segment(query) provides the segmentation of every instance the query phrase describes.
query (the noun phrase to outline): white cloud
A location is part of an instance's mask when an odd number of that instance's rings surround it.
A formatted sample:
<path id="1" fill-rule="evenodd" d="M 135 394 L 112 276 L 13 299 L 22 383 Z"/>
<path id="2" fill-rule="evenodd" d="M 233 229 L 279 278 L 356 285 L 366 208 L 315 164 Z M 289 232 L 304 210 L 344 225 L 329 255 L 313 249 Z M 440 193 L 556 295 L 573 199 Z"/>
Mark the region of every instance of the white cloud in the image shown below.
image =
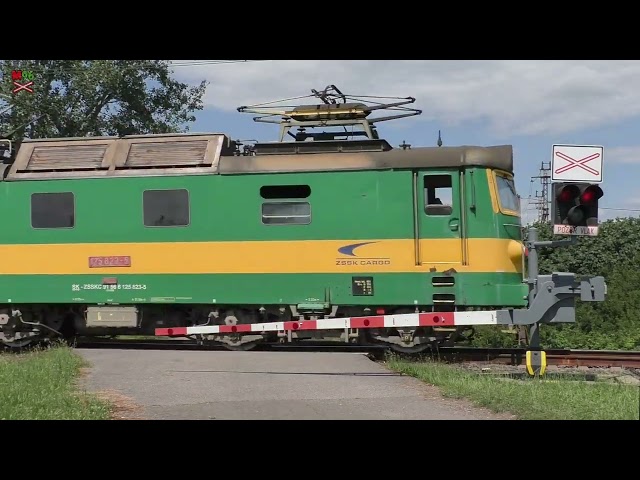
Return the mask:
<path id="1" fill-rule="evenodd" d="M 640 61 L 535 61 L 529 60 L 489 61 L 319 61 L 313 60 L 273 61 L 175 67 L 177 79 L 194 83 L 204 79 L 210 81 L 206 97 L 206 105 L 233 111 L 239 106 L 310 94 L 310 88 L 321 89 L 332 83 L 348 95 L 414 96 L 417 100 L 415 106 L 423 110 L 423 114 L 417 118 L 436 120 L 441 123 L 455 125 L 465 121 L 482 121 L 498 135 L 510 136 L 517 134 L 560 134 L 603 125 L 640 115 L 640 91 L 636 88 L 640 74 Z"/>
<path id="2" fill-rule="evenodd" d="M 529 198 L 525 197 L 521 197 L 520 204 L 521 205 L 520 212 L 521 216 L 521 220 L 523 224 L 529 224 L 537 220 L 539 215 L 536 204 L 532 202 Z"/>
<path id="3" fill-rule="evenodd" d="M 621 163 L 625 164 L 640 163 L 640 146 L 621 146 L 623 147 L 605 148 L 604 153 L 605 161 L 608 163 Z"/>

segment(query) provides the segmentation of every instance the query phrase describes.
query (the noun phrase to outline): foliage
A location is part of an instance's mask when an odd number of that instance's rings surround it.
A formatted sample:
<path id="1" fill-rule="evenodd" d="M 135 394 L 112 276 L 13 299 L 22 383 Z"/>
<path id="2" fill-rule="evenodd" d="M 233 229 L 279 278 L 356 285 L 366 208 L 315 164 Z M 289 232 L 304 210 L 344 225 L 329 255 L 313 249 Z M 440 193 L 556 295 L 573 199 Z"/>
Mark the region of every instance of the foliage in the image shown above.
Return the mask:
<path id="1" fill-rule="evenodd" d="M 619 218 L 601 223 L 599 235 L 595 237 L 581 237 L 575 246 L 556 249 L 543 249 L 539 254 L 540 273 L 550 273 L 554 271 L 564 271 L 573 272 L 579 275 L 603 275 L 607 281 L 608 291 L 605 302 L 599 303 L 577 301 L 576 323 L 562 326 L 547 326 L 540 329 L 543 343 L 550 348 L 627 349 L 640 349 L 640 274 L 640 218 Z M 550 225 L 537 225 L 541 239 L 553 239 L 552 231 Z"/>
<path id="2" fill-rule="evenodd" d="M 440 387 L 445 397 L 456 398 L 468 398 L 479 406 L 486 407 L 496 412 L 514 414 L 518 419 L 533 420 L 638 420 L 640 411 L 638 387 L 604 380 L 588 382 L 566 375 L 549 373 L 545 379 L 535 378 L 526 378 L 522 380 L 511 380 L 503 374 L 495 376 L 432 361 L 413 362 L 391 357 L 386 365 L 391 369 L 419 379 L 426 383 Z"/>
<path id="3" fill-rule="evenodd" d="M 472 340 L 472 346 L 480 348 L 505 348 L 514 347 L 514 342 L 517 342 L 517 333 L 514 329 L 512 332 L 507 332 L 494 326 L 478 326 L 474 328 L 474 334 Z"/>
<path id="4" fill-rule="evenodd" d="M 542 249 L 539 254 L 539 265 L 540 273 L 547 274 L 556 271 L 564 271 L 571 272 L 581 275 L 596 275 L 609 276 L 617 268 L 636 268 L 639 264 L 637 254 L 640 250 L 640 218 L 620 218 L 613 220 L 609 220 L 601 223 L 599 235 L 595 237 L 580 237 L 577 243 L 573 246 L 551 249 Z M 547 224 L 536 224 L 540 240 L 556 240 L 563 237 L 553 237 L 551 226 Z"/>
<path id="5" fill-rule="evenodd" d="M 88 136 L 172 133 L 186 130 L 185 125 L 195 120 L 193 112 L 203 108 L 202 99 L 206 86 L 205 81 L 194 88 L 170 78 L 169 62 L 156 60 L 19 60 L 9 61 L 1 60 L 0 65 L 3 80 L 0 84 L 0 96 L 6 103 L 0 103 L 0 136 L 18 142 L 25 138 L 81 137 Z M 32 94 L 22 91 L 12 95 L 13 83 L 11 73 L 14 69 L 33 73 L 34 90 Z"/>
<path id="6" fill-rule="evenodd" d="M 576 301 L 576 324 L 546 325 L 541 328 L 541 338 L 544 346 L 548 348 L 619 349 L 640 349 L 640 253 L 640 218 L 620 218 L 601 222 L 598 237 L 580 237 L 575 245 L 560 248 L 539 250 L 539 267 L 541 275 L 556 271 L 572 272 L 578 275 L 600 275 L 605 277 L 608 288 L 607 297 L 604 302 L 586 302 Z M 503 346 L 514 343 L 514 336 L 480 328 L 474 344 L 478 346 Z M 541 240 L 557 240 L 563 238 L 554 236 L 549 224 L 535 224 Z"/>
<path id="7" fill-rule="evenodd" d="M 81 420 L 86 419 L 101 420 L 111 418 L 113 406 L 95 395 L 83 391 L 79 384 L 79 376 L 86 363 L 69 347 L 61 345 L 23 354 L 11 353 L 0 353 L 0 420 Z"/>
<path id="8" fill-rule="evenodd" d="M 541 336 L 546 345 L 550 347 L 599 349 L 640 349 L 640 291 L 637 287 L 640 283 L 640 255 L 636 254 L 630 258 L 634 259 L 627 264 L 628 259 L 620 259 L 620 265 L 614 265 L 609 272 L 603 271 L 608 287 L 608 294 L 605 302 L 599 303 L 583 302 L 577 301 L 577 320 L 576 324 L 565 325 L 559 328 L 552 326 L 547 326 L 541 329 Z"/>

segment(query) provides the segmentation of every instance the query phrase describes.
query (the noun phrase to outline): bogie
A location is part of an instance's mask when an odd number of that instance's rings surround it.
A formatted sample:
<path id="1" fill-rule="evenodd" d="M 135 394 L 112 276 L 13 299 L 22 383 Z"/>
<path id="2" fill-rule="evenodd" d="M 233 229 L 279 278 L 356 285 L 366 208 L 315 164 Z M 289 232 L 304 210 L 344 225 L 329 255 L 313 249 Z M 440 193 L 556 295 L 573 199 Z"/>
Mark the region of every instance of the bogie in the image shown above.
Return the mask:
<path id="1" fill-rule="evenodd" d="M 0 318 L 4 333 L 0 340 L 6 347 L 21 348 L 43 340 L 60 338 L 69 341 L 76 337 L 129 336 L 154 336 L 159 329 L 179 332 L 179 329 L 218 326 L 238 329 L 257 324 L 288 323 L 294 321 L 304 322 L 325 319 L 352 317 L 374 317 L 381 314 L 401 315 L 418 311 L 432 311 L 434 307 L 406 308 L 334 307 L 320 314 L 300 311 L 294 306 L 271 305 L 267 306 L 245 305 L 209 306 L 142 305 L 134 307 L 95 305 L 62 305 L 36 308 L 25 305 L 6 309 Z M 292 332 L 229 332 L 216 334 L 202 333 L 175 335 L 184 338 L 190 338 L 204 344 L 221 345 L 233 350 L 248 350 L 259 345 L 325 341 L 347 344 L 376 345 L 386 345 L 399 351 L 420 351 L 438 344 L 443 344 L 451 337 L 450 328 L 442 332 L 430 327 L 406 328 L 379 328 L 371 330 L 345 329 L 303 330 Z M 135 317 L 131 317 L 130 312 L 135 312 Z"/>

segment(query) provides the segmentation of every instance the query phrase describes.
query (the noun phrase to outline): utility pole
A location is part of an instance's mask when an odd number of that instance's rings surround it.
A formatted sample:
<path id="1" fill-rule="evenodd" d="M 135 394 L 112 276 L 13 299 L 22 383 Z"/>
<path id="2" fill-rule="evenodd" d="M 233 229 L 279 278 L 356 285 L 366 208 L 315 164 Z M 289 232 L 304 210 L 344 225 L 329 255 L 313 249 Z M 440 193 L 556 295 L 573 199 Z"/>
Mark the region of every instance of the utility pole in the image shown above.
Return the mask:
<path id="1" fill-rule="evenodd" d="M 551 164 L 550 162 L 542 162 L 539 175 L 531 178 L 531 181 L 540 180 L 541 186 L 541 192 L 536 191 L 532 201 L 538 211 L 538 221 L 543 223 L 548 222 L 550 218 L 549 211 L 549 191 Z"/>

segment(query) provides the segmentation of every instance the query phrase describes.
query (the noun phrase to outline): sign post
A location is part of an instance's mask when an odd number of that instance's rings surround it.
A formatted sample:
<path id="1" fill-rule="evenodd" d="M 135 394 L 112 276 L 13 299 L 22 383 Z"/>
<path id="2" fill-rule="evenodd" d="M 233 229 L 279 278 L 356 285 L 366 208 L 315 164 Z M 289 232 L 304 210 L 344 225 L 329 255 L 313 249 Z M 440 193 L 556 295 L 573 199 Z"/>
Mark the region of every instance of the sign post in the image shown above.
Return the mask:
<path id="1" fill-rule="evenodd" d="M 538 261 L 538 250 L 542 248 L 559 248 L 578 244 L 578 236 L 594 236 L 598 234 L 598 200 L 604 195 L 600 185 L 603 181 L 603 146 L 553 144 L 551 166 L 552 200 L 551 221 L 555 235 L 571 235 L 568 239 L 548 241 L 539 241 L 537 229 L 531 226 L 528 231 L 528 238 L 526 243 L 528 254 L 527 282 L 529 286 L 529 310 L 544 302 L 543 295 L 552 290 L 551 283 L 562 289 L 563 302 L 567 301 L 566 292 L 573 291 L 577 276 L 572 273 L 554 273 L 548 276 L 539 274 Z M 529 335 L 529 344 L 526 355 L 527 372 L 532 376 L 544 375 L 546 367 L 546 355 L 541 346 L 539 327 L 543 320 L 538 320 L 531 324 Z M 592 277 L 585 281 L 580 279 L 581 288 L 584 281 L 585 294 L 580 296 L 582 301 L 603 301 L 606 294 L 606 284 L 602 277 Z M 575 315 L 573 302 L 567 309 L 571 311 L 571 316 Z M 542 314 L 536 318 L 543 319 Z"/>

